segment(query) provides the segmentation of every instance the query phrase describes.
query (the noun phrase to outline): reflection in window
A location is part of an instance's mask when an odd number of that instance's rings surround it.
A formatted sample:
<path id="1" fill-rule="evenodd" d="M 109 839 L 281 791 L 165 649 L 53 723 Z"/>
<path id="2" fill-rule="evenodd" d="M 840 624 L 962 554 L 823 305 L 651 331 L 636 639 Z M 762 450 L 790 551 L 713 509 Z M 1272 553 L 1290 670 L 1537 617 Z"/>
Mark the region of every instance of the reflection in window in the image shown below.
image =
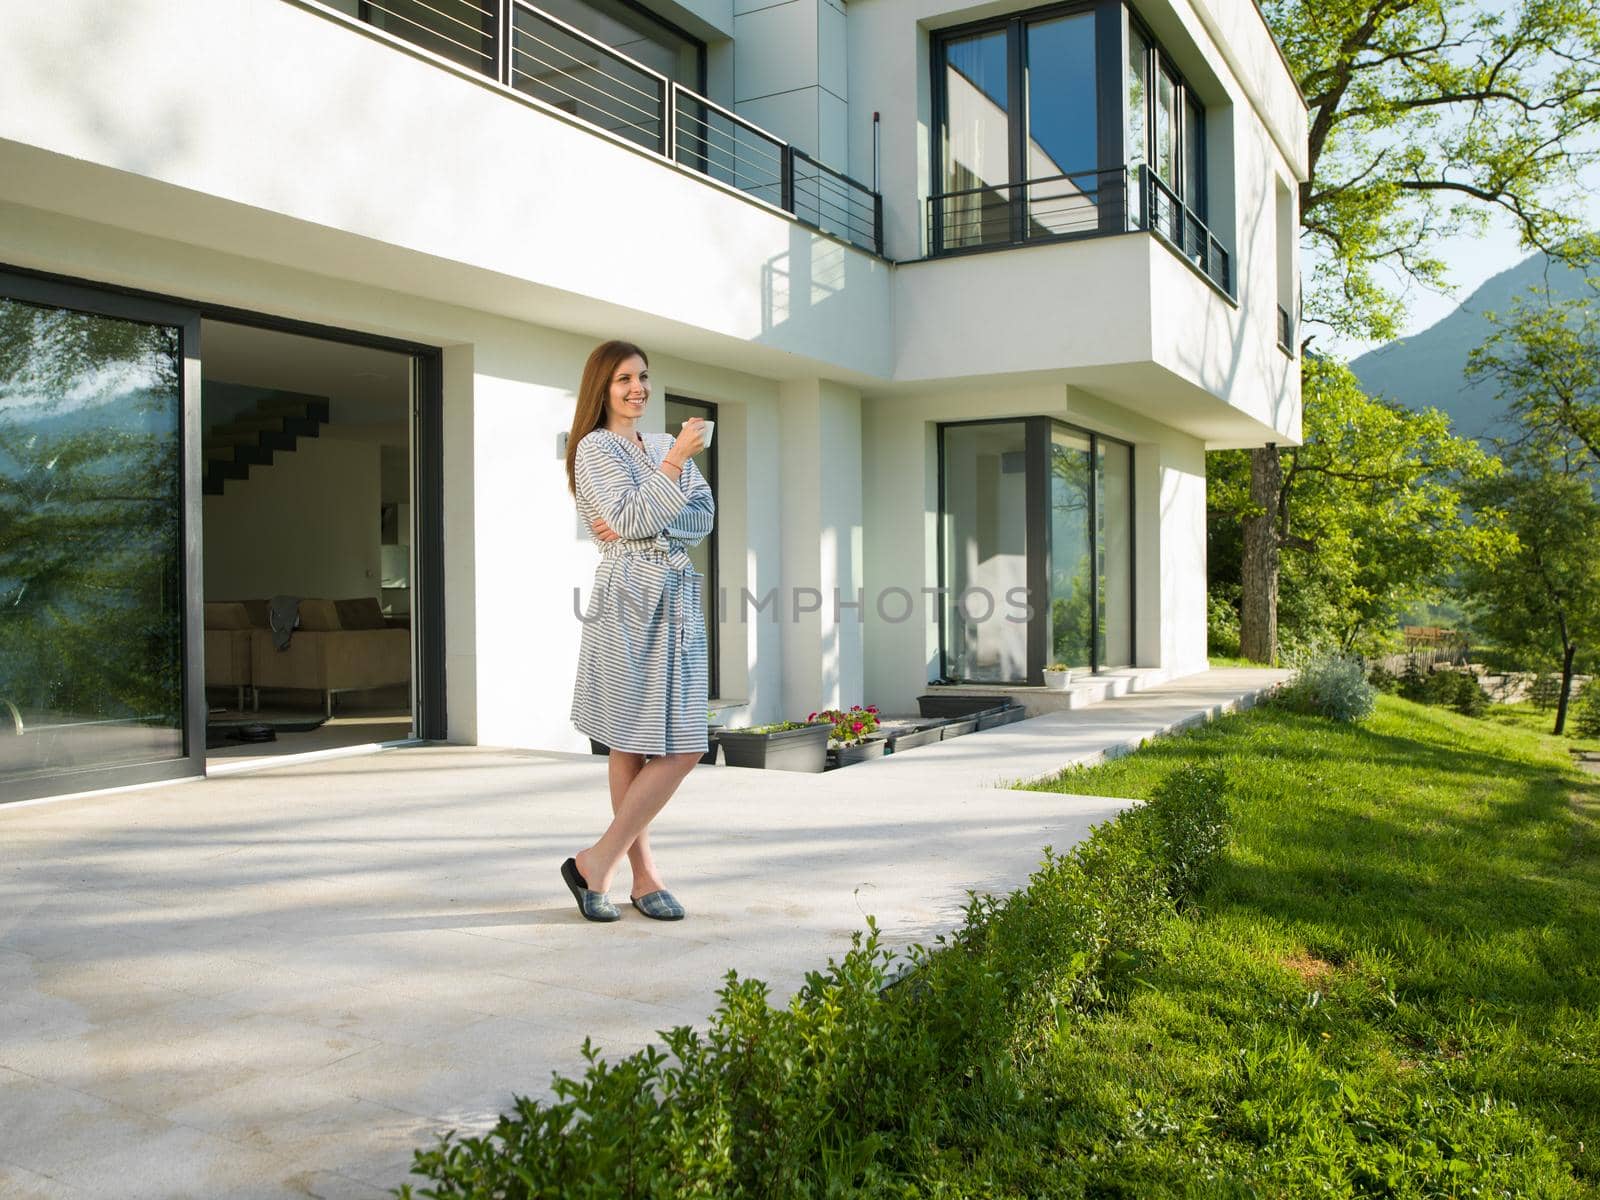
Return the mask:
<path id="1" fill-rule="evenodd" d="M 942 483 L 942 532 L 946 585 L 951 591 L 944 601 L 947 671 L 959 679 L 995 682 L 1025 678 L 1028 672 L 1026 623 L 1006 620 L 1009 592 L 1027 586 L 1027 556 L 1026 425 L 1021 421 L 948 427 L 944 431 L 944 473 Z"/>
<path id="2" fill-rule="evenodd" d="M 179 330 L 0 299 L 0 780 L 15 780 L 83 769 L 160 762 L 183 756 L 180 421 L 181 417 Z"/>
<path id="3" fill-rule="evenodd" d="M 1094 567 L 1090 520 L 1091 503 L 1090 444 L 1088 437 L 1058 428 L 1053 431 L 1050 452 L 1050 653 L 1052 661 L 1083 668 L 1091 664 L 1094 595 L 1093 590 Z"/>
<path id="4" fill-rule="evenodd" d="M 1010 241 L 1009 180 L 1010 131 L 1005 31 L 998 30 L 947 41 L 944 50 L 945 141 L 944 148 L 944 191 L 950 194 L 944 213 L 944 244 L 954 247 Z"/>
<path id="5" fill-rule="evenodd" d="M 1026 92 L 1028 133 L 1025 156 L 1027 179 L 1035 182 L 1028 189 L 1028 234 L 1032 237 L 1095 230 L 1098 226 L 1097 76 L 1095 69 L 1095 24 L 1092 12 L 1027 23 L 1026 27 L 1027 83 Z"/>

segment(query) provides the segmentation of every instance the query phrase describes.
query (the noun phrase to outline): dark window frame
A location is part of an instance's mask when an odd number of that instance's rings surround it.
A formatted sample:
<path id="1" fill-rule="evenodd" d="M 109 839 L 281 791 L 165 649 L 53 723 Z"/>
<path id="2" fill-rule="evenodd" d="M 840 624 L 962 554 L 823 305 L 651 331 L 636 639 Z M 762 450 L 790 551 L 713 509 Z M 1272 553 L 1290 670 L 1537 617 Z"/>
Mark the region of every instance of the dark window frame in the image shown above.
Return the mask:
<path id="1" fill-rule="evenodd" d="M 205 728 L 207 712 L 203 665 L 203 604 L 199 530 L 202 504 L 200 402 L 200 328 L 202 316 L 197 306 L 170 298 L 108 291 L 88 282 L 17 269 L 0 262 L 0 297 L 40 307 L 63 309 L 109 319 L 178 328 L 179 338 L 179 582 L 183 598 L 180 645 L 180 694 L 183 718 L 181 754 L 152 762 L 83 768 L 4 782 L 0 803 L 197 777 L 205 775 Z"/>
<path id="2" fill-rule="evenodd" d="M 1096 467 L 1101 442 L 1124 446 L 1128 453 L 1128 664 L 1131 669 L 1138 661 L 1137 445 L 1130 441 L 1052 416 L 1002 416 L 935 423 L 937 519 L 936 566 L 940 602 L 937 614 L 939 679 L 951 680 L 945 597 L 948 582 L 945 546 L 946 487 L 945 430 L 990 425 L 1023 425 L 1025 432 L 1024 453 L 1027 466 L 1026 571 L 1030 598 L 1049 595 L 1049 541 L 1048 518 L 1049 451 L 1053 432 L 1059 428 L 1085 437 L 1089 440 L 1090 480 L 1087 516 L 1092 589 L 1097 590 L 1100 564 L 1097 513 L 1100 501 Z M 975 681 L 1000 686 L 1043 686 L 1043 669 L 1051 660 L 1048 621 L 1049 608 L 1032 612 L 1027 628 L 1028 672 L 1025 680 Z M 1090 673 L 1098 674 L 1107 669 L 1101 660 L 1100 604 L 1091 602 Z"/>
<path id="3" fill-rule="evenodd" d="M 1139 33 L 1146 43 L 1146 73 L 1145 166 L 1154 173 L 1156 164 L 1156 80 L 1161 73 L 1167 75 L 1174 83 L 1174 158 L 1176 179 L 1162 181 L 1204 222 L 1209 222 L 1209 190 L 1207 149 L 1205 128 L 1208 116 L 1207 107 L 1158 39 L 1130 5 L 1124 5 L 1129 28 Z M 1199 189 L 1198 205 L 1186 192 L 1185 171 L 1190 133 L 1187 104 L 1191 99 L 1199 112 L 1197 170 Z"/>
<path id="4" fill-rule="evenodd" d="M 945 85 L 946 47 L 953 40 L 987 32 L 1006 31 L 1008 75 L 1008 186 L 1012 188 L 1012 241 L 955 247 L 943 247 L 943 218 L 937 204 L 930 210 L 929 251 L 941 257 L 1085 238 L 1126 231 L 1128 204 L 1115 202 L 1103 185 L 1100 228 L 1024 239 L 1019 230 L 1021 207 L 1015 191 L 1025 180 L 1027 120 L 1023 82 L 1025 74 L 1025 28 L 1030 22 L 1089 12 L 1095 13 L 1097 137 L 1098 162 L 1092 168 L 1104 172 L 1128 167 L 1126 132 L 1128 120 L 1125 79 L 1130 47 L 1123 28 L 1138 32 L 1146 44 L 1145 167 L 1155 174 L 1157 76 L 1164 73 L 1174 82 L 1174 158 L 1178 180 L 1163 180 L 1203 223 L 1209 223 L 1209 167 L 1206 138 L 1207 107 L 1160 41 L 1125 0 L 1074 0 L 937 29 L 929 34 L 931 141 L 929 195 L 942 195 L 945 183 L 945 150 L 948 139 L 948 105 Z M 1187 105 L 1192 100 L 1200 115 L 1194 132 L 1198 197 L 1189 196 L 1184 177 L 1191 134 Z"/>

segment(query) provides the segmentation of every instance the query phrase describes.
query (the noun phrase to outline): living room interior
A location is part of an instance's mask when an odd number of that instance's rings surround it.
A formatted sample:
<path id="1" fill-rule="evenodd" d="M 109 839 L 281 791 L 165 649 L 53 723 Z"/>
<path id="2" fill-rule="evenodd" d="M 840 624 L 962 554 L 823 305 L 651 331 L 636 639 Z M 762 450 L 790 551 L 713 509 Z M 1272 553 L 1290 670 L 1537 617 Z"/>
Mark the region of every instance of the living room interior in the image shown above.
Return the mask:
<path id="1" fill-rule="evenodd" d="M 210 320 L 202 326 L 203 530 L 208 769 L 236 767 L 249 760 L 402 739 L 412 735 L 414 706 L 411 626 L 412 468 L 410 410 L 413 364 L 409 355 L 315 337 Z"/>

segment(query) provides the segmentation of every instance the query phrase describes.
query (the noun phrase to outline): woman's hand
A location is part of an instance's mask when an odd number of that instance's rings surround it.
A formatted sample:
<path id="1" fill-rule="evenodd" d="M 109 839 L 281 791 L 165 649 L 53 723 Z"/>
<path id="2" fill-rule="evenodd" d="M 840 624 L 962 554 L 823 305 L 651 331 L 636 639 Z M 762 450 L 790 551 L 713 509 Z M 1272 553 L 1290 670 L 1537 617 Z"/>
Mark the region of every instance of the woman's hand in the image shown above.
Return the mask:
<path id="1" fill-rule="evenodd" d="M 683 466 L 692 456 L 705 448 L 703 432 L 704 419 L 695 417 L 686 420 L 673 445 L 664 457 L 664 465 L 670 464 L 675 470 L 681 470 Z"/>
<path id="2" fill-rule="evenodd" d="M 597 517 L 591 522 L 591 527 L 602 542 L 610 542 L 620 540 L 620 536 L 611 528 L 603 518 Z"/>

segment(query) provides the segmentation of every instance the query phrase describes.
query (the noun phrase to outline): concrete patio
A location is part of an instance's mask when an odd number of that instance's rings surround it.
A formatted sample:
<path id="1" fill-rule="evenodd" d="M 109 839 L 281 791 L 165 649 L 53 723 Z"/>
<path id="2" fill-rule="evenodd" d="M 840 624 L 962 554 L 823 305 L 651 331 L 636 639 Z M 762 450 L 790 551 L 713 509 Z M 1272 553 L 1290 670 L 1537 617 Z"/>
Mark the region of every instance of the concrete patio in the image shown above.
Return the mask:
<path id="1" fill-rule="evenodd" d="M 1085 709 L 1061 712 L 817 777 L 698 767 L 657 824 L 656 843 L 690 919 L 663 926 L 631 911 L 614 926 L 584 924 L 557 875 L 558 862 L 597 833 L 607 807 L 603 760 L 467 747 L 423 747 L 294 764 L 202 781 L 0 810 L 0 1196 L 379 1197 L 406 1179 L 413 1150 L 447 1128 L 485 1128 L 516 1093 L 545 1096 L 552 1070 L 574 1070 L 585 1034 L 614 1056 L 643 1046 L 662 1027 L 703 1023 L 729 968 L 769 981 L 779 1002 L 874 916 L 891 944 L 927 941 L 957 924 L 967 890 L 1008 892 L 1024 882 L 1046 844 L 1064 849 L 1128 802 L 1003 790 L 1006 784 L 1135 746 L 1143 739 L 1252 701 L 1286 673 L 1228 670 L 1194 676 Z"/>

